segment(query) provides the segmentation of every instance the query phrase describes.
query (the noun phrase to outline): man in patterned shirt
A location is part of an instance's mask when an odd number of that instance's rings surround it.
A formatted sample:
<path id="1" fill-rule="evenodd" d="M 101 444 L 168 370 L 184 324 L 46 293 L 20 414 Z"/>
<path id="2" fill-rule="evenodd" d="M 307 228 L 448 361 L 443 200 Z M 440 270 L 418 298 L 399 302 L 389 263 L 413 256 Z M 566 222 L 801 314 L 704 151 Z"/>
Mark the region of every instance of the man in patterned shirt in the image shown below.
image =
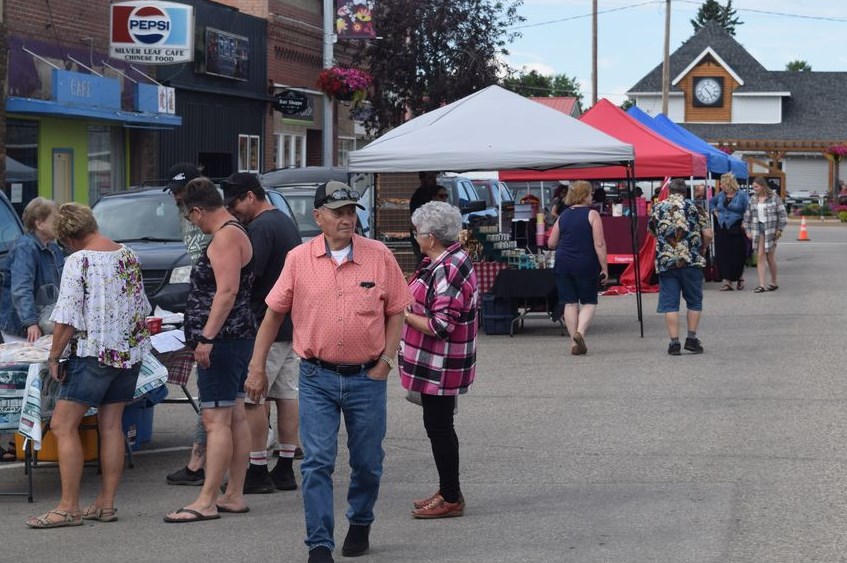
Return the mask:
<path id="1" fill-rule="evenodd" d="M 292 346 L 301 360 L 299 382 L 300 432 L 304 453 L 301 469 L 309 563 L 333 563 L 334 542 L 333 473 L 335 465 L 340 417 L 344 415 L 351 470 L 347 516 L 350 526 L 341 551 L 347 558 L 362 555 L 369 549 L 369 534 L 379 489 L 384 455 L 382 444 L 386 429 L 386 380 L 395 363 L 406 308 L 412 301 L 406 281 L 391 251 L 382 243 L 354 234 L 359 194 L 342 182 L 330 181 L 316 189 L 313 214 L 322 234 L 288 252 L 282 273 L 266 299 L 268 307 L 258 333 L 247 377 L 264 385 L 248 389 L 248 396 L 256 401 L 265 393 L 267 355 L 285 314 L 290 313 L 294 328 Z"/>
<path id="2" fill-rule="evenodd" d="M 687 198 L 688 188 L 683 180 L 675 179 L 670 183 L 668 199 L 654 204 L 648 226 L 650 231 L 656 238 L 656 252 L 655 265 L 660 287 L 657 312 L 664 313 L 670 340 L 668 354 L 676 356 L 682 354 L 679 338 L 679 309 L 681 293 L 686 302 L 688 331 L 684 346 L 685 350 L 698 355 L 705 350 L 696 335 L 702 309 L 705 259 L 704 253 L 712 238 L 712 231 L 708 226 L 708 219 L 704 211 L 697 206 L 693 200 Z"/>

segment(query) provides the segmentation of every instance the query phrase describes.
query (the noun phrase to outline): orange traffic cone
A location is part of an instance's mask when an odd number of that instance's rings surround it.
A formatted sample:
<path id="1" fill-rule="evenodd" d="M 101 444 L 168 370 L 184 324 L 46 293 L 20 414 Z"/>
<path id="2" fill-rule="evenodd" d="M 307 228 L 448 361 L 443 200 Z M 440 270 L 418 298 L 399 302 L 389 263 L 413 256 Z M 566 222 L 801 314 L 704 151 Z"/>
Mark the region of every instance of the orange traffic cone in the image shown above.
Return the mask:
<path id="1" fill-rule="evenodd" d="M 800 241 L 810 241 L 807 228 L 805 216 L 802 216 L 801 222 L 797 240 Z"/>

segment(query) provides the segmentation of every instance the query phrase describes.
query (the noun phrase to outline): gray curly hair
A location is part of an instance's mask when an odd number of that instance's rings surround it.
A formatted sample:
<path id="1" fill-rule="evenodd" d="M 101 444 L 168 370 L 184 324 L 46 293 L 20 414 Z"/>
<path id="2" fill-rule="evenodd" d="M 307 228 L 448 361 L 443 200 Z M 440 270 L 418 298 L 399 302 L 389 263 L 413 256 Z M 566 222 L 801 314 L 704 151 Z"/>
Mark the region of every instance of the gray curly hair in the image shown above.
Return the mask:
<path id="1" fill-rule="evenodd" d="M 449 203 L 438 201 L 431 201 L 418 208 L 413 214 L 411 218 L 414 227 L 421 233 L 431 233 L 442 245 L 447 246 L 457 241 L 462 225 L 462 217 L 460 211 Z"/>

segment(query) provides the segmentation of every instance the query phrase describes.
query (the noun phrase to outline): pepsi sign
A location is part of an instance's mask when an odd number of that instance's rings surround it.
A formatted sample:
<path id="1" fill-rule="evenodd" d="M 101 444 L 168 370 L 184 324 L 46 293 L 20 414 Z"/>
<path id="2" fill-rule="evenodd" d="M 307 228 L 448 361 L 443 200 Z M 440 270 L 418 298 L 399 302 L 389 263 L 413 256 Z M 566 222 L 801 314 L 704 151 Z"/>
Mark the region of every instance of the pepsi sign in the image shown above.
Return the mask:
<path id="1" fill-rule="evenodd" d="M 192 61 L 194 52 L 193 46 L 194 32 L 194 10 L 193 6 L 171 2 L 164 2 L 133 0 L 111 4 L 110 25 L 110 57 L 117 59 L 146 64 L 172 64 Z"/>

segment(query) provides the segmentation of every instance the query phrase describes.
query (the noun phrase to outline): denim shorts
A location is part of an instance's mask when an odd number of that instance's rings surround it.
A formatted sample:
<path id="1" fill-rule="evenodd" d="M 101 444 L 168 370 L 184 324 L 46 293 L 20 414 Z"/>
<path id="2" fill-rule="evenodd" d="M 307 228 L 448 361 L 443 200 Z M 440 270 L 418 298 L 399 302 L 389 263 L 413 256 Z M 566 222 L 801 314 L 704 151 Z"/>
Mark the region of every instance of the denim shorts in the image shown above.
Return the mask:
<path id="1" fill-rule="evenodd" d="M 93 407 L 105 404 L 129 402 L 133 400 L 138 376 L 140 372 L 141 362 L 136 363 L 130 368 L 118 368 L 101 364 L 97 358 L 91 357 L 77 357 L 73 356 L 68 359 L 65 379 L 60 387 L 57 398 L 87 405 Z"/>
<path id="2" fill-rule="evenodd" d="M 231 407 L 235 405 L 236 399 L 245 397 L 244 384 L 247 377 L 247 369 L 252 354 L 254 339 L 215 340 L 210 355 L 210 364 L 208 368 L 197 367 L 200 404 L 201 408 Z"/>
<path id="3" fill-rule="evenodd" d="M 584 304 L 592 304 L 596 305 L 598 302 L 598 277 L 594 276 L 590 277 L 581 277 L 568 274 L 558 274 L 555 276 L 558 293 L 558 302 L 561 304 L 574 304 L 578 302 Z"/>
<path id="4" fill-rule="evenodd" d="M 659 293 L 657 313 L 679 312 L 680 302 L 680 292 L 685 300 L 687 309 L 693 311 L 702 311 L 704 277 L 702 268 L 694 266 L 674 269 L 659 273 Z"/>

